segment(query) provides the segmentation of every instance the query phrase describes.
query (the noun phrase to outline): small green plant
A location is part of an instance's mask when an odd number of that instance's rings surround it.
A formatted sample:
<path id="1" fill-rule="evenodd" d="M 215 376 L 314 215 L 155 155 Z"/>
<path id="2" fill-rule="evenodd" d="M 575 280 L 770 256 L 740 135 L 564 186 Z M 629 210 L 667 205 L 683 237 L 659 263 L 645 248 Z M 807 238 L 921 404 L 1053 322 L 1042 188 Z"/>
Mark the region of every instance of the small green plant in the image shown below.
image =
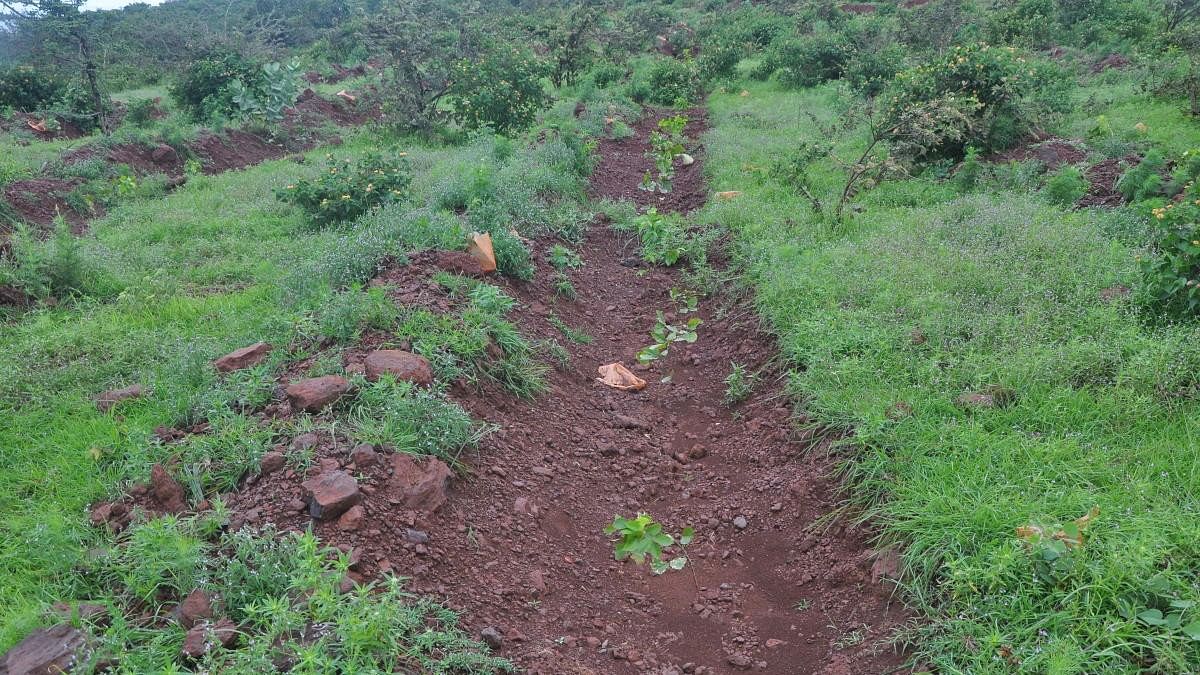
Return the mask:
<path id="1" fill-rule="evenodd" d="M 555 273 L 553 280 L 553 285 L 556 296 L 562 297 L 567 299 L 574 300 L 577 296 L 577 292 L 574 286 L 568 277 L 562 273 Z"/>
<path id="2" fill-rule="evenodd" d="M 646 191 L 668 193 L 672 191 L 672 181 L 675 171 L 674 163 L 677 156 L 684 152 L 683 132 L 689 119 L 681 114 L 659 120 L 658 129 L 652 132 L 650 138 L 650 151 L 646 156 L 653 160 L 656 174 L 652 176 L 650 172 L 645 173 L 639 188 Z"/>
<path id="3" fill-rule="evenodd" d="M 1051 202 L 1064 207 L 1068 207 L 1074 204 L 1087 193 L 1088 182 L 1081 170 L 1074 166 L 1066 165 L 1048 177 L 1045 188 L 1045 195 Z"/>
<path id="4" fill-rule="evenodd" d="M 724 380 L 726 387 L 725 395 L 724 399 L 727 404 L 734 404 L 745 400 L 751 392 L 753 384 L 753 376 L 747 373 L 745 366 L 736 362 L 731 364 L 731 372 Z"/>
<path id="5" fill-rule="evenodd" d="M 274 62 L 263 65 L 257 80 L 249 83 L 236 79 L 228 85 L 232 103 L 236 106 L 235 112 L 243 121 L 258 120 L 274 124 L 283 121 L 285 109 L 294 103 L 299 89 L 299 62 L 284 64 Z"/>
<path id="6" fill-rule="evenodd" d="M 637 360 L 642 363 L 648 363 L 668 355 L 670 346 L 677 342 L 694 343 L 698 337 L 696 329 L 703 323 L 699 317 L 692 317 L 682 326 L 678 326 L 667 323 L 663 314 L 660 310 L 657 314 L 656 324 L 650 333 L 655 342 L 637 353 Z"/>
<path id="7" fill-rule="evenodd" d="M 1116 184 L 1116 188 L 1128 202 L 1136 202 L 1165 195 L 1163 176 L 1166 166 L 1166 161 L 1161 152 L 1157 150 L 1149 150 L 1139 163 L 1124 172 Z"/>
<path id="8" fill-rule="evenodd" d="M 546 73 L 546 65 L 528 48 L 511 43 L 495 45 L 476 60 L 460 60 L 451 68 L 449 94 L 454 100 L 452 116 L 466 128 L 473 129 L 489 126 L 498 133 L 508 135 L 529 127 L 535 120 L 539 111 L 551 100 L 542 84 L 542 78 Z"/>
<path id="9" fill-rule="evenodd" d="M 157 99 L 152 98 L 141 98 L 132 100 L 127 104 L 126 121 L 135 126 L 140 127 L 148 126 L 155 118 L 158 113 Z"/>
<path id="10" fill-rule="evenodd" d="M 682 570 L 689 560 L 685 547 L 694 540 L 694 528 L 684 527 L 679 533 L 677 537 L 665 532 L 663 526 L 646 513 L 639 512 L 636 517 L 630 519 L 615 515 L 612 523 L 604 528 L 605 534 L 619 537 L 614 546 L 614 558 L 619 561 L 631 559 L 638 565 L 648 561 L 654 575 L 660 575 L 669 570 Z M 679 546 L 681 554 L 669 560 L 663 560 L 663 552 L 674 546 Z"/>
<path id="11" fill-rule="evenodd" d="M 363 158 L 357 165 L 352 165 L 349 159 L 338 161 L 329 153 L 326 168 L 315 180 L 300 180 L 276 192 L 277 199 L 299 206 L 314 224 L 325 225 L 353 220 L 374 208 L 404 197 L 412 179 L 405 152 L 391 158 L 372 153 Z"/>
<path id="12" fill-rule="evenodd" d="M 570 341 L 577 344 L 590 344 L 595 340 L 592 336 L 583 331 L 575 329 L 566 324 L 561 318 L 552 313 L 547 319 L 549 323 L 557 329 Z"/>
<path id="13" fill-rule="evenodd" d="M 550 265 L 560 272 L 570 269 L 577 269 L 583 266 L 583 261 L 578 253 L 560 244 L 555 244 L 550 250 L 547 255 L 547 259 Z"/>
<path id="14" fill-rule="evenodd" d="M 673 266 L 687 253 L 689 241 L 686 229 L 682 219 L 678 214 L 661 215 L 655 208 L 651 208 L 644 214 L 634 219 L 633 224 L 642 243 L 642 258 L 650 263 Z"/>
<path id="15" fill-rule="evenodd" d="M 693 292 L 685 289 L 671 288 L 669 294 L 671 301 L 676 305 L 677 311 L 681 314 L 693 313 L 698 311 L 699 297 Z"/>

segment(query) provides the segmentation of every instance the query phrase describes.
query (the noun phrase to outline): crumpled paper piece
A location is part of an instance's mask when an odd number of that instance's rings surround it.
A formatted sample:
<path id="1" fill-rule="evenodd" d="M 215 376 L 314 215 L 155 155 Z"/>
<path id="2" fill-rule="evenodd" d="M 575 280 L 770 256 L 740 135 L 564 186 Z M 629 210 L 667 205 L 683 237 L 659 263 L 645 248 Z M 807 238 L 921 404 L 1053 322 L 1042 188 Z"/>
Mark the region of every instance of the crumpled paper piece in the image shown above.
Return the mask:
<path id="1" fill-rule="evenodd" d="M 614 363 L 606 365 L 602 365 L 598 369 L 600 376 L 597 380 L 608 386 L 626 391 L 638 391 L 646 387 L 646 381 L 637 376 L 620 363 Z"/>

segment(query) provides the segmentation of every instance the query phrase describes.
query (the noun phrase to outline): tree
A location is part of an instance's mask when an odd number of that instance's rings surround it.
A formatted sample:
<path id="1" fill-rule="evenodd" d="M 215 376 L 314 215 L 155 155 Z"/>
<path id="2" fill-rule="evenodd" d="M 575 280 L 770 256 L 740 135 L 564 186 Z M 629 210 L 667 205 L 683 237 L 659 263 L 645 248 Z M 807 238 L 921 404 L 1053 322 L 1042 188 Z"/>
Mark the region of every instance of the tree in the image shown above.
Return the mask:
<path id="1" fill-rule="evenodd" d="M 362 37 L 372 52 L 384 58 L 386 67 L 380 94 L 385 114 L 391 123 L 409 129 L 430 130 L 441 117 L 437 104 L 449 93 L 451 68 L 465 51 L 463 29 L 467 12 L 454 12 L 444 3 L 431 0 L 399 0 L 366 21 Z"/>
<path id="2" fill-rule="evenodd" d="M 103 133 L 109 133 L 106 108 L 107 97 L 103 92 L 97 60 L 97 36 L 92 24 L 80 9 L 85 0 L 0 0 L 0 7 L 6 12 L 3 23 L 20 28 L 24 24 L 32 24 L 31 28 L 42 37 L 41 49 L 56 63 L 79 74 L 87 92 L 89 110 L 88 114 Z"/>

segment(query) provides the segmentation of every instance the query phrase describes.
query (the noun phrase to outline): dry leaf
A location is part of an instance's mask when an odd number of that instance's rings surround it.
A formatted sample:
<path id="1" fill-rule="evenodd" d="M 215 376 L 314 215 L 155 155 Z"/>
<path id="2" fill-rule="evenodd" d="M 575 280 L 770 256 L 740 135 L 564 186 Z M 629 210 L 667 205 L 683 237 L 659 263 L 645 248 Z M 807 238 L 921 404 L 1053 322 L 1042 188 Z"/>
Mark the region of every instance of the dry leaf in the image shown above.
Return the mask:
<path id="1" fill-rule="evenodd" d="M 38 132 L 43 133 L 47 133 L 47 128 L 45 125 L 44 121 L 39 120 L 27 119 L 26 121 L 28 126 L 32 129 Z"/>
<path id="2" fill-rule="evenodd" d="M 337 96 L 345 100 L 350 103 L 356 103 L 357 97 L 349 93 L 343 89 L 336 93 L 336 97 Z"/>
<path id="3" fill-rule="evenodd" d="M 488 273 L 496 271 L 497 265 L 490 233 L 472 233 L 471 239 L 468 243 L 468 252 L 479 262 L 481 269 L 484 273 Z"/>
<path id="4" fill-rule="evenodd" d="M 614 364 L 603 365 L 598 368 L 600 376 L 599 381 L 605 385 L 626 391 L 637 391 L 643 389 L 646 385 L 645 381 L 632 373 L 622 363 L 612 363 Z"/>
<path id="5" fill-rule="evenodd" d="M 1099 506 L 1094 506 L 1088 513 L 1073 521 L 1078 535 L 1069 534 L 1063 529 L 1057 529 L 1048 535 L 1053 539 L 1060 541 L 1068 548 L 1077 548 L 1082 547 L 1085 541 L 1083 533 L 1091 522 L 1100 514 Z M 1047 529 L 1034 523 L 1016 528 L 1016 536 L 1024 541 L 1031 542 L 1041 539 L 1047 535 Z"/>
<path id="6" fill-rule="evenodd" d="M 743 193 L 740 191 L 724 191 L 718 192 L 714 195 L 719 199 L 724 200 L 730 200 L 735 198 L 741 195 Z"/>

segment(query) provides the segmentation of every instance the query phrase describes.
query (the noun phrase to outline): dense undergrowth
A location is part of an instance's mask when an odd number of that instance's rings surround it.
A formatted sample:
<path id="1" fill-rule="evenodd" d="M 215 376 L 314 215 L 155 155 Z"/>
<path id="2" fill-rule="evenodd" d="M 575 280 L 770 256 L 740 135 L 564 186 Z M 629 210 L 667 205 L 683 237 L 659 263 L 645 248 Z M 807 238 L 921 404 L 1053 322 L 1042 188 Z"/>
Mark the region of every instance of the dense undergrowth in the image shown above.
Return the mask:
<path id="1" fill-rule="evenodd" d="M 701 218 L 733 228 L 763 311 L 795 366 L 790 384 L 811 419 L 853 432 L 844 466 L 851 501 L 879 528 L 882 545 L 895 544 L 905 553 L 904 596 L 933 618 L 910 635 L 919 655 L 945 672 L 1125 672 L 1151 662 L 1163 672 L 1188 672 L 1200 657 L 1192 623 L 1197 619 L 1197 508 L 1197 327 L 1192 323 L 1151 326 L 1131 299 L 1103 293 L 1121 284 L 1139 285 L 1138 255 L 1148 235 L 1149 207 L 1070 212 L 1037 191 L 1038 181 L 1014 184 L 1006 168 L 969 187 L 928 176 L 885 182 L 860 198 L 859 213 L 833 228 L 810 210 L 806 196 L 757 170 L 772 163 L 773 138 L 820 141 L 822 122 L 838 118 L 850 103 L 836 85 L 792 93 L 773 85 L 745 85 L 749 95 L 716 94 L 710 99 L 715 130 L 708 136 L 715 189 L 746 192 L 734 201 L 713 203 Z M 1062 551 L 1020 538 L 1016 529 L 1034 524 L 1052 533 L 1096 508 L 1100 513 L 1087 525 L 1084 545 Z M 1144 99 L 1114 101 L 1114 108 L 1174 119 L 1167 136 L 1198 136 L 1195 125 Z M 840 172 L 832 163 L 819 163 L 812 173 L 815 189 L 826 192 L 839 186 Z M 1004 392 L 995 408 L 966 405 L 959 397 L 975 392 Z M 1062 122 L 1068 128 L 1095 123 L 1084 112 Z M 1172 627 L 1154 622 L 1155 612 L 1180 615 Z M 1121 132 L 1136 135 L 1132 119 Z"/>

